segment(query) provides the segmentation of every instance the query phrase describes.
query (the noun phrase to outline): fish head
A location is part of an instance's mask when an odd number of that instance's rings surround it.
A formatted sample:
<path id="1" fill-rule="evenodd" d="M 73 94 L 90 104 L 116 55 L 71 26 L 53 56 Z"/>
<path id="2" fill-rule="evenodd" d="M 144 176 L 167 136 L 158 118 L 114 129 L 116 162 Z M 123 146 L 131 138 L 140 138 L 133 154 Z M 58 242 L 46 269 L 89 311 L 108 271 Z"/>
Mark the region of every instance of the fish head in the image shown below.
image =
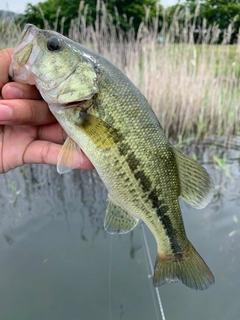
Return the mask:
<path id="1" fill-rule="evenodd" d="M 91 99 L 94 94 L 98 92 L 97 63 L 95 59 L 89 54 L 83 51 L 81 46 L 77 47 L 75 42 L 54 31 L 40 29 L 28 23 L 25 27 L 15 48 L 12 57 L 12 62 L 10 68 L 10 75 L 14 81 L 36 85 L 45 101 L 50 105 L 66 105 L 70 103 Z"/>

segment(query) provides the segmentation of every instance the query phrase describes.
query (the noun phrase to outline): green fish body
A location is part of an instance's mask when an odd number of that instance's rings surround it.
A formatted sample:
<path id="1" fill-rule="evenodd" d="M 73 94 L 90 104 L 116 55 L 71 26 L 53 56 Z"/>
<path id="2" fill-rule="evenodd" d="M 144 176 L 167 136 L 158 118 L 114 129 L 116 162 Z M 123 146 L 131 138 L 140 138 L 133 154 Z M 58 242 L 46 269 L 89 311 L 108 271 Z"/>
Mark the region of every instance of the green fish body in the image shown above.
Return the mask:
<path id="1" fill-rule="evenodd" d="M 187 238 L 185 231 L 178 199 L 179 195 L 195 208 L 203 208 L 210 202 L 213 192 L 213 182 L 204 168 L 172 146 L 167 139 L 159 122 L 144 96 L 122 72 L 102 56 L 55 32 L 41 30 L 32 25 L 26 25 L 21 38 L 14 51 L 10 73 L 15 81 L 36 85 L 54 115 L 68 135 L 67 139 L 59 156 L 58 171 L 62 173 L 78 166 L 82 156 L 81 150 L 88 156 L 104 183 L 109 193 L 104 227 L 109 233 L 120 234 L 128 232 L 136 226 L 139 220 L 143 221 L 151 231 L 156 239 L 158 251 L 155 266 L 153 281 L 155 286 L 180 280 L 188 287 L 201 290 L 209 287 L 214 281 L 214 276 Z"/>

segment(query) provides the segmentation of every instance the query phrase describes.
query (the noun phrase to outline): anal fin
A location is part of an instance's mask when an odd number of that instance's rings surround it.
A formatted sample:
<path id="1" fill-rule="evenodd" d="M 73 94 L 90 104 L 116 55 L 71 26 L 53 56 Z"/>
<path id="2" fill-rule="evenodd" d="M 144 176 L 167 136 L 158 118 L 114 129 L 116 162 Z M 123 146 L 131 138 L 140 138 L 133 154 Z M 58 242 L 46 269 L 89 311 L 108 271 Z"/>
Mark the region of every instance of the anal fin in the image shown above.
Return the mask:
<path id="1" fill-rule="evenodd" d="M 124 234 L 134 229 L 138 223 L 139 219 L 136 218 L 130 215 L 118 204 L 109 196 L 108 198 L 108 202 L 104 223 L 104 228 L 108 233 L 113 234 Z"/>

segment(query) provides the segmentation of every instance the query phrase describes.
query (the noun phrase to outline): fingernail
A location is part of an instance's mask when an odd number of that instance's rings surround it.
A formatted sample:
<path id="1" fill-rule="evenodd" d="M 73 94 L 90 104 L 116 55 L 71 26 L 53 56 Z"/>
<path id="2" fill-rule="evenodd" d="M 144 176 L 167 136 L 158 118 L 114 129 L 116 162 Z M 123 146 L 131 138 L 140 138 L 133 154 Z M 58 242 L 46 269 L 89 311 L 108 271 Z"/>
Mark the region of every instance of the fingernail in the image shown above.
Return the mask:
<path id="1" fill-rule="evenodd" d="M 1 105 L 0 103 L 0 121 L 7 121 L 11 119 L 12 115 L 12 109 L 11 109 L 6 105 Z"/>
<path id="2" fill-rule="evenodd" d="M 4 98 L 7 99 L 18 99 L 22 98 L 23 92 L 18 88 L 13 86 L 9 86 L 5 89 Z"/>

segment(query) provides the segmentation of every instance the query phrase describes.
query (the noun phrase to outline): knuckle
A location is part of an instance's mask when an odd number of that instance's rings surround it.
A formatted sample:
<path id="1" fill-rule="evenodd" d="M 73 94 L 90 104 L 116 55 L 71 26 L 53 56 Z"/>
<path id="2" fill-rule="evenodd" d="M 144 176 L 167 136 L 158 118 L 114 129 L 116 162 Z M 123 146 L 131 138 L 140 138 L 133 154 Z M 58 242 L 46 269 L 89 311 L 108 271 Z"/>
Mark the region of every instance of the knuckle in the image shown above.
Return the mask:
<path id="1" fill-rule="evenodd" d="M 30 123 L 35 124 L 38 120 L 39 116 L 38 113 L 38 109 L 35 103 L 33 102 L 29 104 L 29 119 Z"/>
<path id="2" fill-rule="evenodd" d="M 39 119 L 38 109 L 36 104 L 34 101 L 26 100 L 19 100 L 12 106 L 13 112 L 13 121 L 16 123 L 27 124 L 31 124 L 33 125 L 38 123 Z"/>
<path id="3" fill-rule="evenodd" d="M 48 163 L 48 159 L 50 152 L 51 146 L 51 142 L 46 142 L 42 148 L 41 153 L 41 163 L 45 164 Z"/>

